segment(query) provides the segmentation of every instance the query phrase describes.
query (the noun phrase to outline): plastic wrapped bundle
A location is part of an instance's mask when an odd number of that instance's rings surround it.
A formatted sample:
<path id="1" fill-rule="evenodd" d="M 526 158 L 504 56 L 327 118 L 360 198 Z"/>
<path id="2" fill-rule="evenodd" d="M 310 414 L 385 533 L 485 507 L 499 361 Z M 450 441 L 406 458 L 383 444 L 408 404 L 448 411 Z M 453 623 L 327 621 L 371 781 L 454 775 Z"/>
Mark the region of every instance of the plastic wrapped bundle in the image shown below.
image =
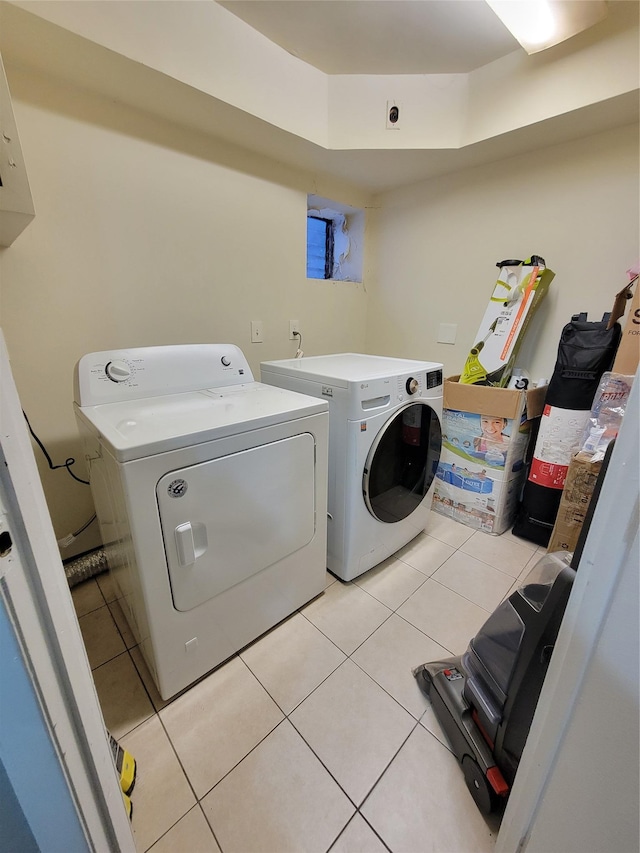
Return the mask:
<path id="1" fill-rule="evenodd" d="M 590 454 L 592 463 L 603 459 L 609 443 L 616 438 L 626 409 L 634 377 L 617 373 L 607 372 L 603 375 L 593 402 L 588 422 L 583 433 L 581 451 Z"/>

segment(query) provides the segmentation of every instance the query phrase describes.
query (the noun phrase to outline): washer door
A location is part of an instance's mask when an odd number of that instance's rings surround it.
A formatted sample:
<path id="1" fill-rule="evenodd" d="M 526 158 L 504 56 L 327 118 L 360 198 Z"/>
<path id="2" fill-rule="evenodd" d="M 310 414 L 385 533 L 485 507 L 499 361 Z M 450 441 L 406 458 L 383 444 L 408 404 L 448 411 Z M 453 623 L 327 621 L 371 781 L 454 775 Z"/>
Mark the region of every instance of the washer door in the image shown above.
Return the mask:
<path id="1" fill-rule="evenodd" d="M 437 414 L 426 402 L 416 402 L 399 409 L 384 425 L 373 442 L 366 461 L 363 476 L 363 493 L 366 505 L 373 516 L 380 521 L 387 523 L 395 523 L 409 516 L 420 506 L 430 487 L 436 474 L 441 450 L 441 425 Z"/>
<path id="2" fill-rule="evenodd" d="M 177 610 L 187 611 L 271 566 L 309 543 L 315 534 L 315 439 L 310 433 L 304 433 L 167 473 L 158 482 L 156 492 L 174 605 Z"/>

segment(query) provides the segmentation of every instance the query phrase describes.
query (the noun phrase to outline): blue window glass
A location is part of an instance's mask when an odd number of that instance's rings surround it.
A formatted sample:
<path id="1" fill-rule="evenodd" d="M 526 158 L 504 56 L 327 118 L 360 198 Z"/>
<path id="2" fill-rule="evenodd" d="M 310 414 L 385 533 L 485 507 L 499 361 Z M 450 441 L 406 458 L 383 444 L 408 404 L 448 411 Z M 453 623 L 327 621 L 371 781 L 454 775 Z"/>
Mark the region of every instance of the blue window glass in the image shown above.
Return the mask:
<path id="1" fill-rule="evenodd" d="M 333 266 L 333 224 L 331 220 L 308 215 L 307 220 L 307 278 L 326 279 L 331 277 Z"/>

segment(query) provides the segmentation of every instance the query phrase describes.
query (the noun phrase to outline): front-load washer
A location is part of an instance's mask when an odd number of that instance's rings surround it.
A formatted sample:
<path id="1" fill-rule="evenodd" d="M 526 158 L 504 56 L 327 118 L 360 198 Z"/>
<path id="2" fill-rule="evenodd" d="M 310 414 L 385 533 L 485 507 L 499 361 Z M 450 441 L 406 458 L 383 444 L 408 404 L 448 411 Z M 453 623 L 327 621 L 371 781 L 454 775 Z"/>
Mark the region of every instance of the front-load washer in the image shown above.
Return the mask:
<path id="1" fill-rule="evenodd" d="M 87 354 L 76 364 L 74 388 L 75 411 L 84 446 L 94 501 L 107 556 L 126 617 L 164 700 L 176 694 L 323 591 L 326 574 L 326 519 L 328 411 L 327 402 L 255 381 L 243 353 L 233 345 L 205 344 L 117 350 Z"/>
<path id="2" fill-rule="evenodd" d="M 327 566 L 331 572 L 347 582 L 386 559 L 424 530 L 431 505 L 433 485 L 441 450 L 442 382 L 442 364 L 353 353 L 345 353 L 261 363 L 262 382 L 329 400 L 329 423 L 328 543 Z"/>

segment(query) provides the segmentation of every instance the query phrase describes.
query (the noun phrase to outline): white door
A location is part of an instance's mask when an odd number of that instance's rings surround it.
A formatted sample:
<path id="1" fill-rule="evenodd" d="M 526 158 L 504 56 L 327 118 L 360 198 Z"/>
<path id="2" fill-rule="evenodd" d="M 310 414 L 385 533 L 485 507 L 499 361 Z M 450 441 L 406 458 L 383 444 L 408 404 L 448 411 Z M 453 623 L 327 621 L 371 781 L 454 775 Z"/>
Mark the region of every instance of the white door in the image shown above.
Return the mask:
<path id="1" fill-rule="evenodd" d="M 189 610 L 274 564 L 308 544 L 315 533 L 314 485 L 315 481 L 315 440 L 311 434 L 304 433 L 167 473 L 157 484 L 156 491 L 174 605 L 180 612 Z"/>
<path id="2" fill-rule="evenodd" d="M 0 331 L 0 649 L 0 783 L 2 820 L 0 847 L 4 850 L 134 851 L 134 841 L 122 801 L 122 795 L 79 626 L 71 598 L 2 335 Z"/>

